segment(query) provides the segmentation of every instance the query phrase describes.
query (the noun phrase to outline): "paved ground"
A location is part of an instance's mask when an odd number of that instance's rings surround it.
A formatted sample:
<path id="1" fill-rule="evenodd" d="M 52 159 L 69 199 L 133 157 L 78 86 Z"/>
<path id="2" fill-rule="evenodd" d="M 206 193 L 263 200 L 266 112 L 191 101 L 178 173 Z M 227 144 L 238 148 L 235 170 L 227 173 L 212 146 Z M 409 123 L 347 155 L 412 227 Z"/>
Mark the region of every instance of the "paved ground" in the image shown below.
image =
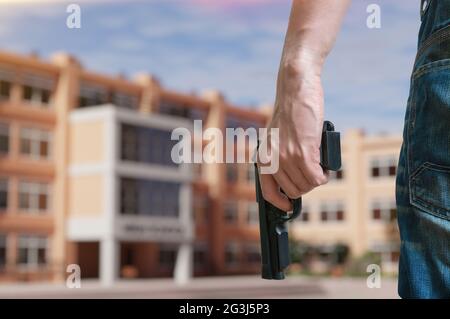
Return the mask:
<path id="1" fill-rule="evenodd" d="M 343 278 L 326 278 L 292 277 L 282 281 L 272 281 L 262 280 L 256 276 L 236 276 L 232 277 L 199 278 L 183 286 L 179 286 L 169 279 L 165 279 L 130 281 L 122 281 L 111 287 L 103 287 L 98 282 L 88 281 L 82 282 L 82 287 L 78 289 L 71 289 L 59 284 L 0 284 L 0 299 L 9 298 L 398 298 L 396 291 L 396 279 L 382 278 L 381 288 L 368 288 L 365 279 Z"/>

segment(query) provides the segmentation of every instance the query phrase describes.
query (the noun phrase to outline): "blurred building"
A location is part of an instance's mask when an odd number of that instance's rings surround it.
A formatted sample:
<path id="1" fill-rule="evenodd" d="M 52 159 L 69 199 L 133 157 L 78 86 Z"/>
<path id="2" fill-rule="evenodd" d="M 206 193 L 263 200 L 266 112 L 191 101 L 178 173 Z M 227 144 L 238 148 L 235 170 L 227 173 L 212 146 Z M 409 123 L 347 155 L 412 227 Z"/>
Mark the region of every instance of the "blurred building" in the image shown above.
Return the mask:
<path id="1" fill-rule="evenodd" d="M 240 108 L 230 104 L 217 92 L 207 92 L 202 95 L 182 94 L 165 89 L 150 75 L 141 75 L 132 80 L 93 73 L 84 69 L 73 57 L 58 53 L 48 63 L 37 58 L 0 52 L 0 281 L 35 280 L 64 280 L 68 264 L 80 264 L 83 278 L 99 278 L 107 284 L 119 278 L 145 278 L 175 275 L 182 280 L 192 271 L 196 275 L 218 275 L 256 273 L 260 271 L 258 212 L 255 200 L 253 166 L 248 164 L 176 164 L 171 161 L 170 153 L 173 143 L 169 135 L 174 127 L 192 128 L 193 120 L 203 120 L 203 127 L 232 128 L 265 127 L 268 117 L 268 112 Z M 292 224 L 294 237 L 320 246 L 324 253 L 334 243 L 341 242 L 349 246 L 351 254 L 356 256 L 370 250 L 382 253 L 386 261 L 395 261 L 398 250 L 392 237 L 397 235 L 390 222 L 395 217 L 394 180 L 396 160 L 401 141 L 400 137 L 380 137 L 368 138 L 357 132 L 351 132 L 345 136 L 343 143 L 344 170 L 334 175 L 334 181 L 305 197 L 305 210 L 301 219 Z M 194 143 L 207 144 L 194 136 Z"/>
<path id="2" fill-rule="evenodd" d="M 80 264 L 83 278 L 100 278 L 107 284 L 118 278 L 173 276 L 173 272 L 182 279 L 189 275 L 192 263 L 194 274 L 201 275 L 252 273 L 259 271 L 258 227 L 253 182 L 249 165 L 201 164 L 177 165 L 172 162 L 170 152 L 174 142 L 169 138 L 174 127 L 191 128 L 193 120 L 203 120 L 204 127 L 265 127 L 267 115 L 257 111 L 245 110 L 231 105 L 217 92 L 207 92 L 202 96 L 180 94 L 164 89 L 151 76 L 141 75 L 130 81 L 120 77 L 109 77 L 87 71 L 73 58 L 65 54 L 56 54 L 49 63 L 32 56 L 22 56 L 2 52 L 0 58 L 0 280 L 64 279 L 67 264 Z"/>
<path id="3" fill-rule="evenodd" d="M 399 237 L 396 219 L 395 180 L 397 163 L 402 140 L 401 136 L 378 136 L 368 137 L 358 130 L 349 130 L 342 140 L 342 155 L 343 169 L 338 172 L 330 172 L 330 182 L 306 195 L 303 200 L 303 211 L 301 217 L 295 221 L 291 226 L 294 237 L 313 245 L 325 261 L 332 255 L 338 245 L 347 247 L 352 256 L 361 256 L 366 253 L 378 254 L 381 261 L 382 270 L 386 272 L 397 272 L 399 252 Z"/>

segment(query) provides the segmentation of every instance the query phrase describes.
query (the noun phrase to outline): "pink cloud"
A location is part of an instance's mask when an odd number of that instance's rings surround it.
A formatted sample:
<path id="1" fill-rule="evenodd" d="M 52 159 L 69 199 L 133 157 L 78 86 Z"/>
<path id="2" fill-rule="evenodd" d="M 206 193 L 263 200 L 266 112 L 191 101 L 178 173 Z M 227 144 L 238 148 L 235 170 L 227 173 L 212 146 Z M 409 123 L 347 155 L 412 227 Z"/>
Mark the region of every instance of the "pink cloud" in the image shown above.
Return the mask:
<path id="1" fill-rule="evenodd" d="M 192 4 L 201 5 L 206 7 L 227 8 L 234 8 L 250 6 L 261 5 L 273 3 L 277 2 L 277 0 L 190 0 Z"/>

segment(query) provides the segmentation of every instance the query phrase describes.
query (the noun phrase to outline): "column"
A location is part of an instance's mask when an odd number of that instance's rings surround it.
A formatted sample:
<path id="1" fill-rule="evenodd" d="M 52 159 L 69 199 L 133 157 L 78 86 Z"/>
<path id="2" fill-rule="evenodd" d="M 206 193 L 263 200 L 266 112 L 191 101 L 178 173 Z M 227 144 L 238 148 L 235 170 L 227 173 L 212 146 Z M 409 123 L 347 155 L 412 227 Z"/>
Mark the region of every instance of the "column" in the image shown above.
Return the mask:
<path id="1" fill-rule="evenodd" d="M 119 276 L 118 270 L 120 261 L 119 258 L 119 243 L 111 237 L 101 239 L 100 246 L 100 281 L 103 286 L 109 286 L 113 285 Z"/>
<path id="2" fill-rule="evenodd" d="M 179 285 L 183 285 L 189 282 L 192 277 L 193 269 L 193 253 L 192 242 L 183 243 L 179 246 L 177 256 L 176 262 L 175 266 L 174 277 L 175 282 Z"/>

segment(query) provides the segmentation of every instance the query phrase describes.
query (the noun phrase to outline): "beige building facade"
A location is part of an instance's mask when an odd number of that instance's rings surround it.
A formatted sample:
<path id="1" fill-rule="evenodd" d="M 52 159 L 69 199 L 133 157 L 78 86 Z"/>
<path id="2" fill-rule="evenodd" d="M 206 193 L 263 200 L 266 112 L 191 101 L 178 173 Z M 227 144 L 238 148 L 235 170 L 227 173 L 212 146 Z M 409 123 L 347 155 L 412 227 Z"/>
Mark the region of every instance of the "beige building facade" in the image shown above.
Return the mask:
<path id="1" fill-rule="evenodd" d="M 192 128 L 193 120 L 203 120 L 203 128 L 260 128 L 266 125 L 270 114 L 266 111 L 246 109 L 230 104 L 218 91 L 206 92 L 202 95 L 184 94 L 166 89 L 150 75 L 138 75 L 132 80 L 95 73 L 84 69 L 76 59 L 66 54 L 55 54 L 48 62 L 36 57 L 0 52 L 0 281 L 63 280 L 67 275 L 67 265 L 80 264 L 83 278 L 98 278 L 108 285 L 121 278 L 147 278 L 177 275 L 183 281 L 191 275 L 222 275 L 258 273 L 260 269 L 258 213 L 255 197 L 253 164 L 202 164 L 176 165 L 169 159 L 171 146 L 170 132 L 176 127 Z M 387 264 L 396 258 L 395 241 L 396 229 L 392 229 L 395 167 L 402 138 L 389 136 L 367 137 L 356 131 L 346 133 L 343 142 L 343 171 L 333 181 L 305 197 L 305 210 L 302 219 L 292 224 L 292 238 L 323 246 L 339 242 L 349 245 L 352 257 L 371 251 L 382 253 Z M 207 141 L 193 140 L 203 148 Z"/>
<path id="2" fill-rule="evenodd" d="M 344 244 L 349 247 L 352 257 L 358 257 L 369 252 L 380 254 L 383 270 L 387 272 L 396 272 L 399 252 L 399 240 L 396 219 L 395 190 L 395 177 L 398 158 L 402 140 L 401 136 L 365 136 L 360 130 L 349 130 L 342 139 L 342 158 L 343 166 L 340 172 L 331 174 L 329 183 L 313 191 L 305 196 L 303 200 L 303 215 L 291 226 L 294 237 L 319 246 L 325 249 L 337 243 Z"/>

